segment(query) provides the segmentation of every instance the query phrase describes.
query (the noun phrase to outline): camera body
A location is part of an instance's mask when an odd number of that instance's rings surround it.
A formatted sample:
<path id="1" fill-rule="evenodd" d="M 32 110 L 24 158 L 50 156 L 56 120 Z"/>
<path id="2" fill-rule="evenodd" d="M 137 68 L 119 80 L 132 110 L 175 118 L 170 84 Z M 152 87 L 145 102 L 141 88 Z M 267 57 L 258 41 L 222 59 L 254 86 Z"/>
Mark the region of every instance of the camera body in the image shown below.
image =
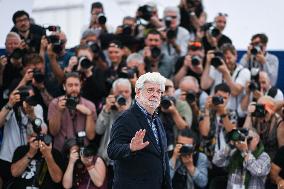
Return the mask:
<path id="1" fill-rule="evenodd" d="M 185 145 L 181 145 L 183 146 L 181 147 L 179 152 L 181 156 L 189 155 L 194 153 L 195 149 L 193 145 L 191 144 L 183 144 Z"/>
<path id="2" fill-rule="evenodd" d="M 147 21 L 149 21 L 153 14 L 153 7 L 148 5 L 142 5 L 144 6 L 140 6 L 138 9 L 138 13 L 139 11 L 140 15 L 139 17 Z"/>
<path id="3" fill-rule="evenodd" d="M 234 129 L 230 132 L 228 133 L 228 137 L 229 141 L 245 141 L 245 140 L 247 137 L 249 132 L 248 129 L 244 128 L 240 128 L 242 129 Z"/>
<path id="4" fill-rule="evenodd" d="M 174 97 L 170 96 L 162 96 L 161 99 L 161 103 L 160 104 L 163 109 L 168 109 L 171 105 L 171 100 L 174 104 L 176 101 L 176 99 Z"/>
<path id="5" fill-rule="evenodd" d="M 175 29 L 176 30 L 172 29 L 169 29 L 166 34 L 168 40 L 171 40 L 176 38 L 177 36 L 177 30 Z"/>
<path id="6" fill-rule="evenodd" d="M 152 47 L 151 50 L 151 55 L 153 59 L 158 59 L 156 58 L 160 57 L 161 53 L 161 49 L 158 47 Z"/>
<path id="7" fill-rule="evenodd" d="M 125 99 L 122 95 L 119 95 L 115 97 L 116 99 L 117 104 L 120 106 L 126 105 L 127 99 L 126 101 L 126 97 Z M 116 105 L 112 105 L 111 108 L 113 110 L 118 110 L 117 106 Z"/>
<path id="8" fill-rule="evenodd" d="M 88 147 L 86 147 L 84 141 L 86 137 L 86 132 L 84 131 L 79 131 L 78 133 L 77 131 L 76 138 L 76 143 L 79 147 L 79 155 L 84 157 L 88 157 L 94 155 L 94 153 L 92 149 Z"/>
<path id="9" fill-rule="evenodd" d="M 260 45 L 257 45 L 253 46 L 253 47 L 250 52 L 251 52 L 252 55 L 256 55 L 261 52 L 262 52 L 262 47 Z"/>
<path id="10" fill-rule="evenodd" d="M 133 67 L 135 68 L 127 68 L 126 70 L 119 73 L 118 76 L 121 78 L 131 79 L 134 78 L 135 74 L 138 76 L 138 71 L 137 67 Z"/>
<path id="11" fill-rule="evenodd" d="M 262 118 L 265 117 L 266 113 L 266 112 L 265 108 L 263 104 L 257 104 L 259 103 L 255 104 L 255 111 L 251 113 L 253 114 L 250 114 L 254 117 Z"/>
<path id="12" fill-rule="evenodd" d="M 208 31 L 211 36 L 214 37 L 218 37 L 221 33 L 221 32 L 218 28 L 214 27 L 213 23 L 211 22 L 207 23 L 205 23 L 202 27 L 201 25 L 201 30 L 206 32 Z"/>
<path id="13" fill-rule="evenodd" d="M 11 53 L 10 58 L 12 58 L 18 60 L 22 58 L 23 58 L 23 57 L 25 53 L 23 52 L 25 51 L 19 48 L 15 48 L 17 49 L 13 49 L 15 50 Z"/>
<path id="14" fill-rule="evenodd" d="M 222 96 L 213 96 L 212 99 L 212 104 L 216 106 L 224 103 L 224 100 Z"/>
<path id="15" fill-rule="evenodd" d="M 193 91 L 191 90 L 190 89 L 186 95 L 186 101 L 191 104 L 192 103 L 196 100 L 196 93 Z"/>
<path id="16" fill-rule="evenodd" d="M 131 35 L 133 31 L 131 26 L 126 24 L 121 26 L 122 30 L 122 34 L 126 36 L 130 36 Z"/>
<path id="17" fill-rule="evenodd" d="M 42 74 L 40 70 L 36 69 L 34 69 L 33 72 L 33 76 L 34 80 L 38 83 L 42 83 L 43 82 L 45 78 L 44 79 L 44 74 Z"/>
<path id="18" fill-rule="evenodd" d="M 66 104 L 65 105 L 68 109 L 73 110 L 75 110 L 77 105 L 77 103 L 78 105 L 80 100 L 79 97 L 67 96 L 66 100 Z"/>
<path id="19" fill-rule="evenodd" d="M 102 13 L 101 13 L 97 15 L 97 19 L 99 24 L 104 25 L 107 21 L 107 20 L 106 16 Z"/>
<path id="20" fill-rule="evenodd" d="M 257 81 L 251 80 L 251 81 L 248 87 L 249 87 L 249 90 L 252 91 L 259 90 L 260 88 L 260 87 Z"/>
<path id="21" fill-rule="evenodd" d="M 224 56 L 222 52 L 220 51 L 215 51 L 214 54 L 214 56 L 211 60 L 211 65 L 217 69 L 217 68 L 223 64 L 222 61 L 223 59 L 224 61 Z"/>

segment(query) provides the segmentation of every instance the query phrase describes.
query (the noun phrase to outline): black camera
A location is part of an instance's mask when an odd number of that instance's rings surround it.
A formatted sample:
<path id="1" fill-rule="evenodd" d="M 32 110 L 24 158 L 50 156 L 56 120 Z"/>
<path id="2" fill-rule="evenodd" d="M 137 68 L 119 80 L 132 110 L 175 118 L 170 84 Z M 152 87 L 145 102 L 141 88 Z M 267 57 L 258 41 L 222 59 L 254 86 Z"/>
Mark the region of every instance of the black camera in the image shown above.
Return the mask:
<path id="1" fill-rule="evenodd" d="M 262 47 L 258 45 L 254 46 L 253 47 L 250 52 L 251 52 L 252 55 L 256 55 L 262 51 Z"/>
<path id="2" fill-rule="evenodd" d="M 259 81 L 259 69 L 257 68 L 252 68 L 251 71 L 251 81 L 248 87 L 249 87 L 250 91 L 260 90 L 260 85 L 258 81 Z"/>
<path id="3" fill-rule="evenodd" d="M 187 92 L 186 96 L 186 100 L 189 104 L 193 103 L 196 99 L 196 95 L 194 91 L 191 90 Z"/>
<path id="4" fill-rule="evenodd" d="M 259 90 L 260 88 L 260 87 L 257 81 L 251 80 L 251 81 L 248 87 L 249 87 L 249 90 L 252 91 Z"/>
<path id="5" fill-rule="evenodd" d="M 214 37 L 218 37 L 221 33 L 221 31 L 215 27 L 214 27 L 212 22 L 208 22 L 210 23 L 205 23 L 202 27 L 201 25 L 201 30 L 206 32 L 207 30 L 211 36 Z"/>
<path id="6" fill-rule="evenodd" d="M 158 59 L 156 58 L 160 57 L 161 53 L 161 49 L 158 47 L 152 47 L 151 50 L 151 55 L 153 59 Z"/>
<path id="7" fill-rule="evenodd" d="M 85 56 L 80 56 L 82 57 L 78 57 L 78 64 L 80 64 L 83 69 L 88 69 L 93 65 L 91 61 Z"/>
<path id="8" fill-rule="evenodd" d="M 213 96 L 212 99 L 212 104 L 216 106 L 224 103 L 224 100 L 222 96 Z"/>
<path id="9" fill-rule="evenodd" d="M 219 51 L 215 51 L 214 54 L 214 56 L 211 60 L 211 65 L 217 69 L 217 68 L 223 64 L 222 61 L 224 58 L 223 53 Z"/>
<path id="10" fill-rule="evenodd" d="M 240 128 L 242 129 L 234 129 L 228 133 L 228 137 L 229 141 L 245 141 L 245 140 L 247 137 L 249 133 L 249 130 L 245 128 Z"/>
<path id="11" fill-rule="evenodd" d="M 192 56 L 191 62 L 193 66 L 198 66 L 202 61 L 202 59 L 198 56 L 194 55 L 196 56 Z"/>
<path id="12" fill-rule="evenodd" d="M 53 45 L 60 45 L 61 43 L 60 37 L 57 35 L 50 35 L 46 37 L 49 44 L 50 43 Z"/>
<path id="13" fill-rule="evenodd" d="M 169 29 L 166 34 L 167 38 L 167 39 L 171 40 L 176 38 L 177 36 L 177 30 L 175 29 L 176 30 L 172 29 Z"/>
<path id="14" fill-rule="evenodd" d="M 263 104 L 257 104 L 259 103 L 255 104 L 255 110 L 256 111 L 252 112 L 251 116 L 261 118 L 265 117 L 266 113 L 266 112 L 265 108 Z"/>
<path id="15" fill-rule="evenodd" d="M 61 30 L 60 26 L 52 25 L 48 26 L 46 26 L 45 29 L 51 32 L 60 32 Z"/>
<path id="16" fill-rule="evenodd" d="M 148 5 L 142 5 L 144 6 L 140 6 L 138 9 L 139 17 L 147 21 L 149 21 L 153 14 L 153 7 Z"/>
<path id="17" fill-rule="evenodd" d="M 123 25 L 121 26 L 122 30 L 122 34 L 126 36 L 130 36 L 131 35 L 133 31 L 132 32 L 132 27 L 129 25 Z"/>
<path id="18" fill-rule="evenodd" d="M 27 90 L 18 90 L 20 91 L 14 94 L 19 94 L 20 96 L 20 100 L 23 101 L 27 99 L 30 95 L 29 91 Z"/>
<path id="19" fill-rule="evenodd" d="M 181 147 L 179 152 L 181 156 L 189 155 L 194 153 L 195 149 L 193 145 L 191 144 L 183 144 L 185 145 L 181 145 L 183 146 Z"/>
<path id="20" fill-rule="evenodd" d="M 44 74 L 42 74 L 40 70 L 36 69 L 34 69 L 33 72 L 33 76 L 34 80 L 38 83 L 42 83 L 44 80 Z"/>
<path id="21" fill-rule="evenodd" d="M 120 106 L 126 105 L 127 101 L 126 98 L 125 98 L 121 95 L 115 97 L 116 99 L 117 104 Z M 111 108 L 113 110 L 117 110 L 117 106 L 116 105 L 112 105 Z"/>
<path id="22" fill-rule="evenodd" d="M 77 105 L 78 104 L 79 104 L 80 99 L 78 97 L 68 96 L 66 100 L 66 104 L 65 105 L 68 109 L 73 110 L 75 110 Z"/>
<path id="23" fill-rule="evenodd" d="M 15 50 L 11 53 L 10 58 L 13 58 L 18 60 L 22 58 L 23 58 L 24 54 L 25 54 L 23 50 L 19 48 L 15 48 L 17 49 L 13 49 Z"/>
<path id="24" fill-rule="evenodd" d="M 47 145 L 50 145 L 52 142 L 52 137 L 49 135 L 43 134 L 41 133 L 42 129 L 41 124 L 42 126 L 42 120 L 39 118 L 35 118 L 35 119 L 31 121 L 33 129 L 33 130 L 37 135 L 35 140 L 42 141 Z"/>
<path id="25" fill-rule="evenodd" d="M 161 103 L 160 104 L 163 109 L 167 109 L 171 106 L 171 102 L 175 103 L 175 101 L 176 101 L 174 97 L 170 96 L 162 96 L 161 101 Z"/>
<path id="26" fill-rule="evenodd" d="M 101 13 L 97 15 L 97 19 L 99 24 L 104 25 L 107 21 L 107 20 L 106 16 L 102 13 Z"/>
<path id="27" fill-rule="evenodd" d="M 165 24 L 166 28 L 170 28 L 172 20 L 172 17 L 168 16 L 167 15 L 164 19 Z"/>
<path id="28" fill-rule="evenodd" d="M 92 41 L 88 42 L 88 46 L 91 48 L 93 53 L 96 54 L 100 53 L 101 52 L 101 48 L 100 47 L 96 42 L 90 42 Z"/>
<path id="29" fill-rule="evenodd" d="M 86 148 L 85 143 L 84 141 L 86 136 L 86 132 L 84 131 L 80 131 L 76 133 L 76 144 L 78 145 L 79 149 L 79 155 L 84 157 L 88 157 L 94 155 L 94 153 L 93 149 L 87 146 Z"/>
<path id="30" fill-rule="evenodd" d="M 118 77 L 121 78 L 132 79 L 133 77 L 134 79 L 135 73 L 137 77 L 138 75 L 138 71 L 137 67 L 133 67 L 135 68 L 127 68 L 127 69 L 122 71 L 118 73 Z"/>

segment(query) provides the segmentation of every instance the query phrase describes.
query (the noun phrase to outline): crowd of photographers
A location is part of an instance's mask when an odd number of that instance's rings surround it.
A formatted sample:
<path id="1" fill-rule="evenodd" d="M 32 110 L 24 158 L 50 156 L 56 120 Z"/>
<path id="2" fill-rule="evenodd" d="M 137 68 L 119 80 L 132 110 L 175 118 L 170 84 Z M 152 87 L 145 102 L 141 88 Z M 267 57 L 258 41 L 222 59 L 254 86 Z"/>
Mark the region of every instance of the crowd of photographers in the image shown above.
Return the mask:
<path id="1" fill-rule="evenodd" d="M 276 87 L 279 63 L 277 57 L 267 51 L 268 37 L 262 33 L 253 34 L 247 51 L 238 63 L 237 52 L 231 39 L 223 33 L 228 17 L 226 13 L 218 13 L 212 22 L 208 21 L 201 0 L 181 0 L 177 7 L 166 7 L 161 17 L 158 12 L 155 3 L 148 3 L 138 8 L 135 16 L 126 16 L 115 30 L 108 23 L 102 3 L 96 2 L 92 4 L 90 14 L 90 24 L 84 28 L 79 45 L 66 50 L 67 37 L 58 25 L 43 27 L 32 22 L 28 13 L 22 10 L 15 12 L 12 19 L 14 26 L 6 36 L 5 53 L 0 58 L 0 188 L 8 189 L 46 188 L 111 189 L 113 181 L 113 161 L 108 157 L 106 149 L 110 139 L 110 132 L 113 123 L 120 113 L 128 109 L 135 100 L 134 86 L 138 77 L 147 72 L 159 72 L 167 79 L 164 92 L 157 114 L 161 119 L 165 128 L 168 145 L 172 183 L 174 189 L 215 188 L 241 189 L 284 188 L 284 124 L 283 119 L 284 109 L 283 92 Z"/>

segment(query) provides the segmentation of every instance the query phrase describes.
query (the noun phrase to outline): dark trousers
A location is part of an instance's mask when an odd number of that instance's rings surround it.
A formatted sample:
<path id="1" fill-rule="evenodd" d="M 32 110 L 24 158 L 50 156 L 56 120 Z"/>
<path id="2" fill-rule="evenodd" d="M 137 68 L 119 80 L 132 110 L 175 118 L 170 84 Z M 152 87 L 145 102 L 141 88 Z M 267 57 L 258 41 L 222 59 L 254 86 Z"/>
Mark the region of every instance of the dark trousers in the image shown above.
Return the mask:
<path id="1" fill-rule="evenodd" d="M 0 177 L 2 178 L 3 184 L 3 189 L 6 189 L 8 182 L 13 178 L 11 174 L 11 163 L 3 160 L 0 160 Z"/>
<path id="2" fill-rule="evenodd" d="M 113 166 L 112 165 L 108 165 L 107 168 L 107 185 L 108 189 L 112 189 L 113 184 L 114 174 Z"/>

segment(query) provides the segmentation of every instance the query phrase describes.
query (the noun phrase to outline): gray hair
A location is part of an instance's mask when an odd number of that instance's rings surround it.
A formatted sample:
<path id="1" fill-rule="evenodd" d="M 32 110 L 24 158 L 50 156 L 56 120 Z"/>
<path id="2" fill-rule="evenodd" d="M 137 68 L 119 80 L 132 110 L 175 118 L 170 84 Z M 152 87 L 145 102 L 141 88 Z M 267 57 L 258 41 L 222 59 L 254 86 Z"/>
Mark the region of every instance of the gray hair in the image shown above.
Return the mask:
<path id="1" fill-rule="evenodd" d="M 133 53 L 128 56 L 126 61 L 127 63 L 131 61 L 137 61 L 139 65 L 140 64 L 144 64 L 144 59 L 142 55 L 138 53 Z"/>
<path id="2" fill-rule="evenodd" d="M 199 89 L 199 84 L 197 79 L 195 77 L 191 76 L 186 76 L 182 78 L 180 82 L 180 83 L 185 82 L 191 82 L 194 83 Z"/>
<path id="3" fill-rule="evenodd" d="M 18 39 L 20 42 L 21 40 L 21 38 L 19 34 L 15 32 L 9 32 L 6 37 L 6 42 L 8 38 L 14 37 Z"/>
<path id="4" fill-rule="evenodd" d="M 99 36 L 99 32 L 93 29 L 86 29 L 82 34 L 81 39 L 84 39 L 90 36 L 97 36 L 98 37 Z"/>
<path id="5" fill-rule="evenodd" d="M 174 6 L 168 6 L 170 7 L 166 7 L 164 10 L 163 15 L 164 13 L 164 18 L 165 18 L 167 13 L 170 12 L 175 12 L 177 17 L 176 20 L 177 18 L 177 28 L 180 24 L 180 20 L 181 18 L 179 8 Z"/>
<path id="6" fill-rule="evenodd" d="M 147 73 L 140 76 L 136 82 L 135 87 L 135 92 L 138 92 L 136 91 L 143 88 L 145 83 L 152 83 L 159 84 L 161 86 L 161 90 L 164 91 L 165 91 L 165 86 L 166 78 L 163 76 L 158 72 L 147 72 Z"/>
<path id="7" fill-rule="evenodd" d="M 131 84 L 129 80 L 125 78 L 119 78 L 115 80 L 112 85 L 112 89 L 115 90 L 116 90 L 117 86 L 119 85 L 123 85 L 128 87 L 131 93 L 132 90 L 131 85 Z"/>

